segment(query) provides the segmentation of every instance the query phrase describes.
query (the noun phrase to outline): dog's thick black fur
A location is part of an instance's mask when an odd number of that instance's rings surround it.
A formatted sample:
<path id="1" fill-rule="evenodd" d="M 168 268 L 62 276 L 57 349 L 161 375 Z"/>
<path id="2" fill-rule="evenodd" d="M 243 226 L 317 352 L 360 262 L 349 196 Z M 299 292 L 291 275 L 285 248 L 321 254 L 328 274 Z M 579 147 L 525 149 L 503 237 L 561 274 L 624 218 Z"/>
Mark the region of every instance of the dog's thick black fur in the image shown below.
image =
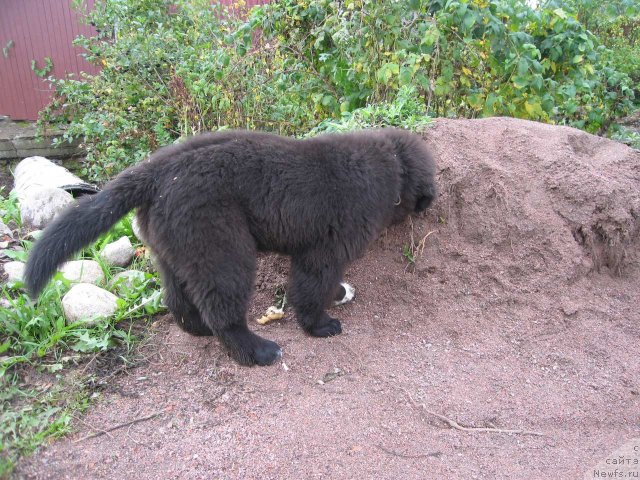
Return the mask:
<path id="1" fill-rule="evenodd" d="M 327 305 L 334 297 L 347 264 L 363 253 L 367 245 L 386 227 L 428 207 L 436 195 L 435 165 L 425 145 L 417 135 L 393 128 L 345 134 L 325 135 L 300 141 L 269 134 L 243 131 L 228 131 L 194 137 L 181 144 L 160 149 L 145 162 L 125 170 L 96 195 L 81 199 L 53 222 L 36 243 L 28 261 L 25 277 L 29 291 L 36 296 L 61 263 L 105 232 L 131 209 L 135 208 L 144 239 L 157 256 L 164 283 L 166 303 L 183 329 L 195 335 L 217 335 L 233 356 L 241 364 L 271 364 L 282 354 L 278 345 L 249 331 L 245 316 L 254 281 L 257 251 L 274 251 L 292 256 L 288 298 L 295 310 L 298 322 L 310 335 L 324 337 L 341 333 L 341 323 L 324 312 Z"/>

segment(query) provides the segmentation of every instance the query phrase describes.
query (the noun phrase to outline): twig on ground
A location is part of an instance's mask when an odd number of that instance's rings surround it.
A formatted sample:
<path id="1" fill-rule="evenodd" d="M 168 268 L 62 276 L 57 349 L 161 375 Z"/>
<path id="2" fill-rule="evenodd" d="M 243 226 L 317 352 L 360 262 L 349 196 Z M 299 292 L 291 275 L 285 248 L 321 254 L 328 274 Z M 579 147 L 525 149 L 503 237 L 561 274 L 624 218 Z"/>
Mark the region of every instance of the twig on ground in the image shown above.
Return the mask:
<path id="1" fill-rule="evenodd" d="M 74 415 L 73 418 L 78 421 L 84 425 L 88 428 L 93 429 L 98 431 L 95 436 L 102 435 L 106 435 L 111 438 L 113 438 L 113 436 L 108 432 L 111 430 L 104 430 L 98 429 L 90 425 L 85 422 L 80 418 Z M 91 437 L 87 437 L 85 438 L 89 438 Z"/>
<path id="2" fill-rule="evenodd" d="M 89 367 L 96 359 L 101 352 L 97 352 L 99 353 L 95 353 L 90 360 L 84 367 L 81 372 L 81 374 L 84 374 Z"/>
<path id="3" fill-rule="evenodd" d="M 427 413 L 445 422 L 452 428 L 461 431 L 473 433 L 490 433 L 513 434 L 540 436 L 545 436 L 547 435 L 541 432 L 518 429 L 506 429 L 491 427 L 466 427 L 461 425 L 454 420 L 428 409 L 425 404 L 417 403 L 408 392 L 405 392 L 413 406 L 422 408 Z"/>
<path id="4" fill-rule="evenodd" d="M 437 453 L 427 454 L 406 454 L 394 451 L 385 447 L 381 445 L 377 444 L 376 447 L 384 452 L 394 456 L 410 459 L 415 459 L 433 457 L 437 457 L 438 455 Z"/>
<path id="5" fill-rule="evenodd" d="M 114 430 L 129 426 L 152 419 L 164 413 L 164 411 L 158 411 L 158 412 L 120 424 L 116 425 L 105 430 L 100 430 L 98 431 L 80 438 L 81 439 L 74 440 L 74 444 L 82 441 L 100 436 L 105 434 L 112 438 L 114 438 L 108 433 Z M 75 417 L 77 419 L 82 423 L 90 428 L 95 428 L 88 425 L 83 421 Z"/>

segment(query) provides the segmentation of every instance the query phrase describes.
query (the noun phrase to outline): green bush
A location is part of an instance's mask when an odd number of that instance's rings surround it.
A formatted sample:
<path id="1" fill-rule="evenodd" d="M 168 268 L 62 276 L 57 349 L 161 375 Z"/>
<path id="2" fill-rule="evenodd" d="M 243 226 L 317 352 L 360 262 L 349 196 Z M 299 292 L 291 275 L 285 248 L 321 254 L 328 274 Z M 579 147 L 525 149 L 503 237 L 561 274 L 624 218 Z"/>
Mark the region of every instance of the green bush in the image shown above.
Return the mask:
<path id="1" fill-rule="evenodd" d="M 560 8 L 534 10 L 519 0 L 418 0 L 394 2 L 379 2 L 364 0 L 298 2 L 287 0 L 266 5 L 254 13 L 267 36 L 287 58 L 281 68 L 304 72 L 315 108 L 334 116 L 364 105 L 392 99 L 402 85 L 415 85 L 429 112 L 439 116 L 473 116 L 507 115 L 538 120 L 572 124 L 596 132 L 604 126 L 608 118 L 626 113 L 631 107 L 634 96 L 629 77 L 606 61 L 606 51 L 592 34 L 575 18 Z"/>
<path id="2" fill-rule="evenodd" d="M 155 148 L 194 133 L 228 127 L 258 129 L 296 135 L 306 134 L 321 122 L 326 126 L 332 123 L 370 125 L 372 111 L 407 104 L 401 93 L 410 90 L 426 115 L 470 117 L 504 115 L 576 126 L 591 132 L 603 132 L 612 120 L 629 112 L 635 105 L 633 72 L 621 63 L 623 48 L 609 49 L 581 23 L 581 14 L 572 6 L 595 0 L 559 0 L 534 10 L 522 0 L 405 0 L 384 3 L 371 0 L 282 0 L 255 8 L 243 16 L 234 15 L 209 0 L 101 0 L 87 18 L 101 31 L 96 37 L 77 39 L 89 60 L 103 67 L 96 77 L 52 79 L 57 94 L 52 104 L 42 112 L 41 122 L 69 123 L 66 138 L 81 138 L 88 151 L 85 174 L 93 178 L 110 177 L 128 165 L 137 162 Z"/>
<path id="3" fill-rule="evenodd" d="M 594 0 L 549 0 L 548 4 L 558 4 L 574 14 L 583 25 L 597 36 L 608 49 L 605 54 L 615 69 L 629 75 L 634 82 L 636 95 L 640 94 L 640 4 L 635 0 L 609 0 L 605 2 Z"/>

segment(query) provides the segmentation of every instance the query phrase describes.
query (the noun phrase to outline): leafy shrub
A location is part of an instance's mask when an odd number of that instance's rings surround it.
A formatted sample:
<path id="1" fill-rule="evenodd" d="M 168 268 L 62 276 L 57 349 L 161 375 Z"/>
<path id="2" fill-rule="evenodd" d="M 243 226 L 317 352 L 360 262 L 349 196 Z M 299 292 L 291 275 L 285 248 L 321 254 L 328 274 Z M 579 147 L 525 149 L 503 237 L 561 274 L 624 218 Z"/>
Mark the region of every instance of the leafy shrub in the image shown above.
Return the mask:
<path id="1" fill-rule="evenodd" d="M 432 123 L 431 117 L 427 116 L 426 106 L 419 100 L 416 90 L 413 86 L 406 85 L 399 88 L 395 101 L 378 103 L 355 109 L 354 111 L 344 111 L 339 119 L 326 119 L 308 133 L 309 137 L 320 133 L 343 132 L 369 128 L 375 128 L 390 126 L 414 130 L 422 130 Z"/>
<path id="2" fill-rule="evenodd" d="M 85 48 L 87 60 L 101 66 L 101 71 L 96 77 L 52 79 L 57 98 L 41 113 L 42 122 L 69 123 L 65 138 L 82 138 L 88 153 L 85 174 L 93 178 L 110 177 L 125 167 L 144 158 L 150 151 L 184 136 L 226 126 L 249 128 L 265 128 L 286 131 L 291 122 L 298 122 L 299 111 L 290 106 L 277 114 L 273 113 L 273 102 L 264 101 L 278 96 L 269 82 L 269 69 L 272 53 L 268 48 L 253 49 L 255 27 L 226 11 L 224 7 L 205 0 L 144 0 L 110 2 L 98 1 L 88 18 L 100 32 L 93 38 L 78 37 L 76 43 Z"/>
<path id="3" fill-rule="evenodd" d="M 257 7 L 244 16 L 232 14 L 219 4 L 205 0 L 101 0 L 87 17 L 99 31 L 98 36 L 76 40 L 85 49 L 88 60 L 103 67 L 96 77 L 52 79 L 57 95 L 52 104 L 42 112 L 42 122 L 69 122 L 66 138 L 81 138 L 88 152 L 86 173 L 93 178 L 108 177 L 143 158 L 155 148 L 194 133 L 228 127 L 250 128 L 300 135 L 323 122 L 316 131 L 351 122 L 364 125 L 385 123 L 384 115 L 377 115 L 390 105 L 406 102 L 402 92 L 411 91 L 427 115 L 468 117 L 502 115 L 573 125 L 595 133 L 605 131 L 612 120 L 629 112 L 635 105 L 633 74 L 615 58 L 624 50 L 610 50 L 585 27 L 571 5 L 596 0 L 556 0 L 534 10 L 522 0 L 403 0 L 383 3 L 372 0 L 283 0 Z"/>
<path id="4" fill-rule="evenodd" d="M 605 2 L 594 0 L 549 0 L 549 4 L 558 4 L 575 14 L 577 18 L 587 29 L 595 34 L 608 49 L 605 54 L 615 69 L 629 75 L 634 82 L 636 95 L 640 95 L 640 4 L 635 0 L 609 0 Z"/>
<path id="5" fill-rule="evenodd" d="M 569 123 L 594 132 L 601 129 L 609 117 L 626 113 L 632 106 L 633 94 L 628 76 L 607 64 L 597 40 L 580 22 L 560 8 L 534 10 L 518 0 L 418 0 L 394 2 L 378 2 L 363 0 L 301 2 L 286 0 L 269 4 L 255 11 L 268 39 L 274 40 L 283 55 L 289 54 L 281 68 L 304 72 L 315 108 L 327 115 L 334 115 L 393 97 L 401 86 L 415 85 L 429 112 L 441 116 L 468 116 L 507 115 L 538 120 Z"/>

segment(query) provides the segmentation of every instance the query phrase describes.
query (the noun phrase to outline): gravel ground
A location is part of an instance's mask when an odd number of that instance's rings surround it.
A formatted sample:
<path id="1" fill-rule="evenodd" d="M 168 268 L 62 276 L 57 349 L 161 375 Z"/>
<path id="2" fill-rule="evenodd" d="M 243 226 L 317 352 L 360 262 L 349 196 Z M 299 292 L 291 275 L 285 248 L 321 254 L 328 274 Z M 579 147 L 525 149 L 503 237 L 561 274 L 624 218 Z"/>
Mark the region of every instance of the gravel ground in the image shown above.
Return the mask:
<path id="1" fill-rule="evenodd" d="M 502 479 L 599 478 L 600 472 L 631 471 L 640 455 L 640 152 L 578 130 L 511 119 L 496 118 L 480 120 L 440 120 L 424 133 L 439 163 L 440 199 L 425 215 L 388 230 L 347 273 L 347 280 L 356 287 L 356 300 L 333 311 L 343 322 L 344 335 L 328 339 L 309 338 L 301 331 L 289 310 L 283 320 L 254 329 L 284 347 L 283 362 L 270 367 L 241 368 L 229 359 L 215 339 L 190 337 L 177 329 L 168 315 L 157 322 L 153 339 L 143 352 L 147 359 L 139 367 L 113 379 L 103 395 L 76 426 L 77 431 L 22 462 L 16 473 L 17 478 L 220 479 L 398 479 L 453 478 Z M 263 256 L 251 316 L 257 319 L 273 301 L 275 287 L 286 282 L 287 258 Z M 412 247 L 416 261 L 410 265 L 401 252 Z M 87 435 L 124 425 L 92 439 Z M 629 458 L 622 466 L 610 460 Z"/>

